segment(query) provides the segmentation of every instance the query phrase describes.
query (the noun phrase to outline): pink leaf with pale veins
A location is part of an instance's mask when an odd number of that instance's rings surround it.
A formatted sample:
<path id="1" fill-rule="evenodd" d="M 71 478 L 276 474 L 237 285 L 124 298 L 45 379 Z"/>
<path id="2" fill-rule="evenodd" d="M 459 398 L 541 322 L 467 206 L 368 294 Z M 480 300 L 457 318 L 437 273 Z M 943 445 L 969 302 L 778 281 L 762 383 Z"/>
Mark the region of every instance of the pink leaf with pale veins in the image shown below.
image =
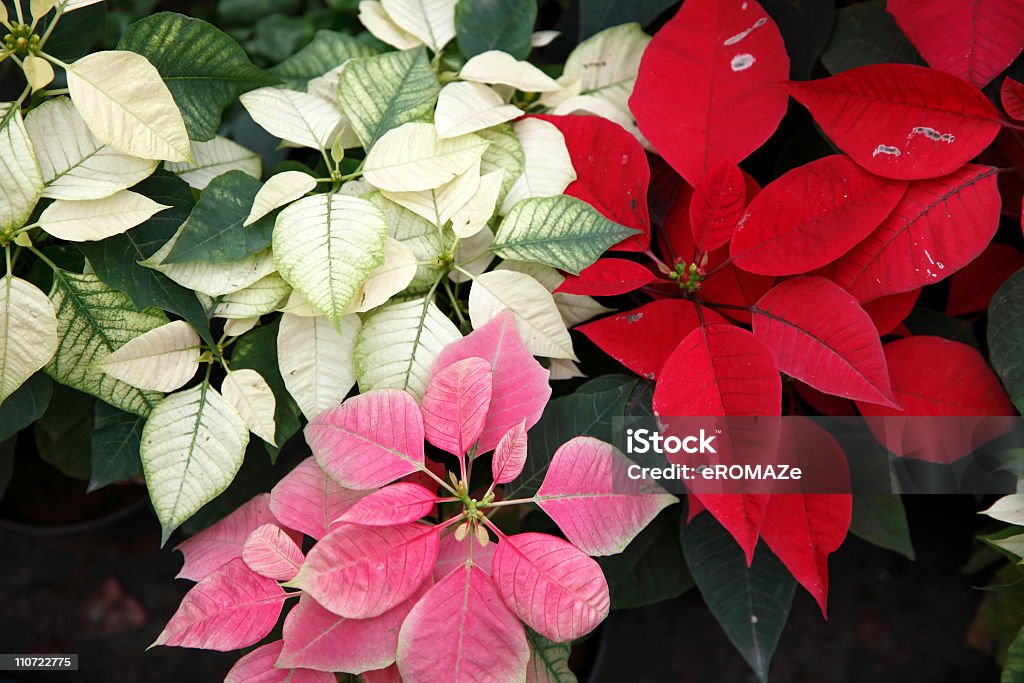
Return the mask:
<path id="1" fill-rule="evenodd" d="M 438 499 L 432 491 L 418 484 L 406 482 L 398 482 L 370 494 L 354 505 L 340 517 L 338 521 L 368 526 L 389 526 L 414 522 L 429 514 Z"/>
<path id="2" fill-rule="evenodd" d="M 244 542 L 253 530 L 262 525 L 277 521 L 271 511 L 269 494 L 259 494 L 224 518 L 178 545 L 176 549 L 183 553 L 185 561 L 176 578 L 183 578 L 195 581 L 199 581 L 232 559 L 241 557 Z"/>
<path id="3" fill-rule="evenodd" d="M 503 603 L 490 578 L 476 565 L 469 563 L 450 573 L 429 590 L 408 615 L 401 629 L 397 653 L 398 665 L 404 683 L 476 683 L 483 680 L 492 683 L 511 683 L 524 680 L 529 651 L 523 626 Z"/>
<path id="4" fill-rule="evenodd" d="M 503 538 L 499 543 L 493 559 L 492 574 L 497 591 L 508 606 L 521 620 L 548 639 L 558 642 L 571 641 L 592 631 L 608 614 L 610 607 L 609 588 L 599 564 L 570 543 L 548 534 L 524 533 Z"/>
<path id="5" fill-rule="evenodd" d="M 450 365 L 465 358 L 478 357 L 489 362 L 493 373 L 493 386 L 490 408 L 478 441 L 477 455 L 493 450 L 502 436 L 515 425 L 524 419 L 528 429 L 539 420 L 551 392 L 548 382 L 549 373 L 530 354 L 516 331 L 515 314 L 506 310 L 483 326 L 462 339 L 447 346 L 436 359 L 431 370 L 432 378 Z"/>
<path id="6" fill-rule="evenodd" d="M 275 641 L 254 650 L 239 659 L 226 676 L 224 683 L 335 683 L 336 677 L 329 673 L 304 669 L 275 668 L 275 664 L 282 649 L 283 641 Z"/>
<path id="7" fill-rule="evenodd" d="M 628 467 L 634 463 L 612 445 L 591 437 L 576 437 L 557 449 L 536 497 L 537 503 L 558 525 L 570 542 L 589 555 L 610 555 L 622 552 L 632 539 L 664 508 L 676 502 L 676 497 L 664 492 L 656 483 L 632 479 L 627 474 Z"/>
<path id="8" fill-rule="evenodd" d="M 309 457 L 298 465 L 273 488 L 270 495 L 270 509 L 281 523 L 319 540 L 332 528 L 338 525 L 334 522 L 348 509 L 366 495 L 365 491 L 347 489 L 334 482 L 318 464 L 314 457 Z"/>
<path id="9" fill-rule="evenodd" d="M 347 488 L 366 490 L 377 488 L 424 467 L 424 427 L 419 407 L 411 395 L 401 390 L 380 390 L 365 393 L 346 400 L 342 405 L 319 414 L 305 429 L 305 436 L 318 463 L 336 482 Z"/>
<path id="10" fill-rule="evenodd" d="M 248 567 L 261 576 L 281 581 L 291 580 L 296 574 L 304 559 L 301 549 L 281 528 L 274 524 L 266 524 L 253 531 L 245 542 L 242 552 L 242 558 Z"/>
<path id="11" fill-rule="evenodd" d="M 290 585 L 305 591 L 324 607 L 338 615 L 356 619 L 364 619 L 380 615 L 408 599 L 429 575 L 438 555 L 439 535 L 436 527 L 418 524 L 408 524 L 385 527 L 371 527 L 343 524 L 326 535 L 310 552 L 298 574 Z"/>
<path id="12" fill-rule="evenodd" d="M 527 434 L 525 422 L 520 422 L 503 435 L 496 448 L 492 461 L 492 473 L 495 484 L 507 483 L 519 476 L 525 464 L 527 455 Z"/>
<path id="13" fill-rule="evenodd" d="M 258 642 L 270 632 L 276 623 L 285 599 L 285 592 L 274 580 L 259 575 L 247 567 L 241 558 L 235 558 L 203 579 L 186 594 L 179 607 L 153 645 L 180 646 L 225 651 L 247 647 Z"/>
<path id="14" fill-rule="evenodd" d="M 341 671 L 358 674 L 373 670 L 383 669 L 394 663 L 400 628 L 408 613 L 433 583 L 428 580 L 407 600 L 381 615 L 367 619 L 347 619 L 325 609 L 309 595 L 304 595 L 285 620 L 284 629 L 284 646 L 277 665 L 288 667 L 300 667 L 322 671 Z"/>
<path id="15" fill-rule="evenodd" d="M 482 432 L 492 396 L 492 377 L 490 364 L 482 358 L 471 357 L 453 363 L 431 377 L 422 401 L 422 409 L 426 439 L 435 446 L 460 457 L 467 453 Z"/>

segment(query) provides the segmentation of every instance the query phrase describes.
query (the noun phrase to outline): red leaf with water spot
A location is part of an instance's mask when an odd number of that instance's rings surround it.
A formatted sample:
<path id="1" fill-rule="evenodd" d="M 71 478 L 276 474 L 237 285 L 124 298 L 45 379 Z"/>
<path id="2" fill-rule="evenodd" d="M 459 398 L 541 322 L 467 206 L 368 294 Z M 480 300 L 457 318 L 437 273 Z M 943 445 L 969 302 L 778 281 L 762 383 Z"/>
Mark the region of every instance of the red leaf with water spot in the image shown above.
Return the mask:
<path id="1" fill-rule="evenodd" d="M 951 174 L 976 156 L 993 141 L 1000 128 L 1001 115 L 977 88 L 956 77 L 940 71 L 906 64 L 879 64 L 852 69 L 822 80 L 789 83 L 787 87 L 791 95 L 805 106 L 829 138 L 863 168 L 877 175 L 897 179 L 932 178 Z"/>
<path id="2" fill-rule="evenodd" d="M 853 296 L 829 280 L 816 277 L 797 277 L 779 284 L 762 297 L 753 310 L 753 333 L 772 350 L 781 371 L 821 391 L 846 398 L 896 406 L 889 383 L 888 372 L 877 330 L 868 315 Z"/>
<path id="3" fill-rule="evenodd" d="M 955 75 L 980 88 L 985 86 L 1016 59 L 1024 47 L 1024 5 L 1018 0 L 888 0 L 886 7 L 906 36 L 931 66 Z"/>
<path id="4" fill-rule="evenodd" d="M 947 315 L 958 316 L 986 310 L 992 297 L 1007 278 L 1024 267 L 1024 253 L 1014 247 L 993 242 L 980 256 L 950 278 L 949 296 L 946 311 Z"/>
<path id="5" fill-rule="evenodd" d="M 540 115 L 536 117 L 554 124 L 563 134 L 577 177 L 565 190 L 565 194 L 578 198 L 590 204 L 610 220 L 643 231 L 610 248 L 614 251 L 642 252 L 647 250 L 650 242 L 650 219 L 647 202 L 650 173 L 646 153 L 635 138 L 618 124 L 597 116 L 566 116 Z"/>
<path id="6" fill-rule="evenodd" d="M 585 269 L 577 276 L 567 275 L 564 281 L 553 291 L 571 294 L 598 296 L 611 296 L 633 291 L 653 282 L 659 278 L 643 265 L 630 260 L 614 258 L 601 258 Z"/>
<path id="7" fill-rule="evenodd" d="M 651 379 L 657 378 L 663 365 L 679 344 L 700 323 L 694 304 L 686 299 L 660 299 L 646 304 L 634 310 L 609 316 L 576 328 L 610 356 L 638 374 Z M 705 320 L 709 322 L 725 322 L 723 318 L 710 309 L 704 309 Z"/>
<path id="8" fill-rule="evenodd" d="M 702 252 L 713 250 L 727 243 L 730 239 L 743 214 L 747 196 L 747 187 L 743 172 L 730 160 L 724 159 L 711 167 L 696 187 L 690 205 L 690 222 L 695 245 Z"/>
<path id="9" fill-rule="evenodd" d="M 787 109 L 788 100 L 779 84 L 788 78 L 790 64 L 781 35 L 775 23 L 755 0 L 687 0 L 677 14 L 657 32 L 643 55 L 637 81 L 629 105 L 642 132 L 664 158 L 693 186 L 721 159 L 739 163 L 772 136 Z"/>
<path id="10" fill-rule="evenodd" d="M 844 155 L 832 155 L 796 168 L 764 187 L 747 209 L 735 232 L 730 247 L 733 262 L 741 269 L 765 275 L 786 275 L 804 273 L 832 262 L 870 234 L 886 218 L 901 199 L 906 189 L 906 183 L 892 181 L 867 173 Z"/>
<path id="11" fill-rule="evenodd" d="M 1024 84 L 1021 83 L 1008 76 L 1003 81 L 1000 90 L 1000 97 L 1002 105 L 1007 115 L 1016 120 L 1024 120 Z"/>
<path id="12" fill-rule="evenodd" d="M 994 168 L 970 164 L 945 177 L 911 182 L 903 198 L 888 218 L 867 238 L 852 249 L 836 263 L 834 280 L 863 302 L 888 295 L 912 290 L 941 281 L 974 260 L 989 244 L 998 226 L 1001 202 Z"/>

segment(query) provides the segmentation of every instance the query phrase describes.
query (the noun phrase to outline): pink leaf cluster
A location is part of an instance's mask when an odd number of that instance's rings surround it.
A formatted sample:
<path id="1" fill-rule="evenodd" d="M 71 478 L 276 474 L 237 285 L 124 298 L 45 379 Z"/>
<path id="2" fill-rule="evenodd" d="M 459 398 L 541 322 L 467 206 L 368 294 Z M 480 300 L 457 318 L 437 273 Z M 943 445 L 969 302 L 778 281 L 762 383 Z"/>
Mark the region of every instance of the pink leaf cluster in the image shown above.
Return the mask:
<path id="1" fill-rule="evenodd" d="M 327 682 L 335 672 L 362 674 L 367 681 L 524 681 L 531 655 L 526 626 L 555 642 L 572 641 L 592 631 L 610 612 L 610 589 L 594 556 L 620 552 L 675 497 L 625 476 L 630 461 L 609 443 L 580 436 L 559 447 L 534 498 L 506 501 L 498 487 L 519 477 L 528 458 L 527 430 L 536 423 L 550 394 L 546 372 L 529 353 L 516 332 L 513 314 L 507 312 L 444 350 L 435 363 L 421 406 L 406 392 L 385 390 L 364 393 L 316 417 L 305 430 L 313 454 L 273 489 L 183 545 L 191 575 L 207 574 L 187 595 L 156 643 L 228 650 L 256 644 L 274 628 L 287 598 L 299 599 L 284 621 L 282 640 L 263 645 L 238 661 L 227 680 Z M 490 518 L 491 509 L 534 502 L 552 518 L 568 540 L 541 533 L 504 534 Z M 424 439 L 458 459 L 460 470 L 445 481 L 425 458 Z M 493 483 L 484 491 L 470 491 L 470 473 L 479 456 L 491 450 Z M 318 540 L 304 557 L 292 528 Z"/>

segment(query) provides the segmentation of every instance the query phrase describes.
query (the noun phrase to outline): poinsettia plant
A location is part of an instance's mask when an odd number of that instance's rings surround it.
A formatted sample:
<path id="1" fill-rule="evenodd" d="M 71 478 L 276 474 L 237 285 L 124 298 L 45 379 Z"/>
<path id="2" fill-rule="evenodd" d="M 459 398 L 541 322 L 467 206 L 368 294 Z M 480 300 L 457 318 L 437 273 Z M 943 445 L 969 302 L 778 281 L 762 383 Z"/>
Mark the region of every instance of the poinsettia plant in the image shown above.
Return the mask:
<path id="1" fill-rule="evenodd" d="M 618 554 L 661 510 L 677 500 L 656 486 L 628 478 L 629 459 L 611 445 L 590 437 L 576 437 L 557 448 L 536 495 L 523 499 L 502 498 L 501 489 L 520 475 L 528 458 L 527 430 L 537 422 L 550 394 L 548 375 L 519 339 L 512 312 L 508 312 L 444 349 L 433 365 L 421 406 L 407 390 L 370 390 L 318 415 L 304 432 L 314 453 L 272 490 L 181 545 L 187 559 L 182 574 L 197 581 L 155 644 L 228 650 L 252 646 L 271 632 L 287 599 L 300 599 L 284 620 L 283 637 L 244 656 L 226 678 L 247 681 L 273 672 L 318 678 L 310 672 L 342 672 L 383 677 L 389 667 L 407 681 L 525 680 L 531 668 L 535 679 L 546 679 L 557 665 L 545 654 L 551 643 L 567 643 L 588 634 L 609 614 L 609 589 L 600 566 L 591 557 Z M 492 518 L 534 502 L 554 521 L 566 538 L 532 532 L 505 534 Z M 458 459 L 458 470 L 447 473 L 425 457 L 424 440 Z M 474 489 L 473 468 L 491 452 L 491 484 Z M 304 557 L 295 537 L 303 531 L 318 540 Z"/>

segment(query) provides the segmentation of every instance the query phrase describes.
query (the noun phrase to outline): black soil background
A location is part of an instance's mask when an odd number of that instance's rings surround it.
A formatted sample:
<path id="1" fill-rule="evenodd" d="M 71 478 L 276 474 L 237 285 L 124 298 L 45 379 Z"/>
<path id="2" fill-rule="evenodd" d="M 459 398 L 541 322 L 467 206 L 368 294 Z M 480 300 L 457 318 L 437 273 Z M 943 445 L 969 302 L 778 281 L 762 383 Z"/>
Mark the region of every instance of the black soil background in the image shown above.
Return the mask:
<path id="1" fill-rule="evenodd" d="M 772 683 L 996 683 L 999 673 L 990 658 L 965 647 L 965 635 L 982 594 L 970 586 L 980 578 L 964 576 L 960 570 L 971 552 L 980 503 L 967 496 L 921 496 L 905 498 L 918 559 L 915 563 L 851 537 L 830 560 L 829 621 L 823 620 L 813 600 L 800 589 L 772 666 Z M 141 506 L 126 517 L 95 530 L 65 535 L 41 535 L 0 529 L 0 653 L 79 653 L 81 671 L 0 675 L 0 683 L 40 681 L 102 683 L 179 682 L 202 683 L 220 681 L 238 655 L 171 648 L 147 650 L 192 583 L 173 579 L 181 564 L 181 554 L 159 549 L 159 528 L 151 513 Z M 680 598 L 645 608 L 613 613 L 599 633 L 596 664 L 590 682 L 716 683 L 756 681 L 723 634 L 694 589 Z"/>

